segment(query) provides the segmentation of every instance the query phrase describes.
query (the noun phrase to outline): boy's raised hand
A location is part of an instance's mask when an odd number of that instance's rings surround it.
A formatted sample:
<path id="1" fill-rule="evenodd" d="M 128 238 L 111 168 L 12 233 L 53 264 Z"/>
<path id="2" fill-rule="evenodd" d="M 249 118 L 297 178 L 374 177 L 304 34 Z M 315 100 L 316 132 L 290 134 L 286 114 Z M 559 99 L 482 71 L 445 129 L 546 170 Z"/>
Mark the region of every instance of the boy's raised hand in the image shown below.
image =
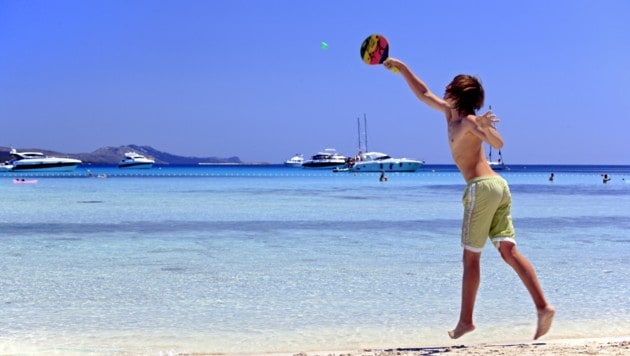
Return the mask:
<path id="1" fill-rule="evenodd" d="M 477 116 L 476 119 L 477 124 L 482 128 L 495 127 L 494 124 L 500 122 L 500 118 L 499 120 L 494 113 L 490 110 L 479 116 Z"/>

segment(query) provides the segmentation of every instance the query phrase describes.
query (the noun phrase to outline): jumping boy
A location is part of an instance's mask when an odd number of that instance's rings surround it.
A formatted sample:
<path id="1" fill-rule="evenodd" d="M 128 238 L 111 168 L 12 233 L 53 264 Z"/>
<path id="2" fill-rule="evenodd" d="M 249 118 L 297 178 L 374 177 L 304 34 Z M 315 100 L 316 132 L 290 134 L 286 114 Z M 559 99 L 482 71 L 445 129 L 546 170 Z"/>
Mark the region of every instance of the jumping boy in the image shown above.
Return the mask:
<path id="1" fill-rule="evenodd" d="M 467 183 L 463 199 L 464 207 L 464 216 L 462 228 L 463 264 L 462 298 L 459 321 L 455 328 L 447 333 L 451 338 L 456 339 L 474 330 L 473 315 L 474 304 L 480 280 L 480 255 L 488 237 L 499 251 L 503 260 L 513 268 L 529 292 L 537 309 L 538 322 L 534 340 L 549 332 L 555 312 L 554 307 L 546 301 L 534 268 L 527 258 L 517 251 L 510 210 L 511 206 L 511 195 L 506 181 L 492 170 L 486 160 L 482 145 L 483 141 L 498 149 L 502 148 L 503 141 L 494 124 L 499 121 L 491 111 L 477 117 L 474 113 L 484 105 L 484 90 L 477 78 L 463 74 L 456 76 L 446 88 L 444 99 L 437 97 L 400 59 L 388 58 L 383 64 L 388 69 L 397 68 L 415 95 L 428 106 L 445 113 L 448 130 L 448 139 L 453 159 Z"/>

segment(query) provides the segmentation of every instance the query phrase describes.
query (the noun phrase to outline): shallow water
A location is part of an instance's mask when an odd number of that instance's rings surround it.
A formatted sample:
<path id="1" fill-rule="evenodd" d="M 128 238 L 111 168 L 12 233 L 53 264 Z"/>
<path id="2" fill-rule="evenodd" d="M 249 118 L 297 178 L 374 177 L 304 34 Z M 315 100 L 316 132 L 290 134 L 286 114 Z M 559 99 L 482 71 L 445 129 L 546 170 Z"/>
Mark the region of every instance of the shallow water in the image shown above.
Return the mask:
<path id="1" fill-rule="evenodd" d="M 429 166 L 414 174 L 389 174 L 389 182 L 379 183 L 377 173 L 356 175 L 279 167 L 160 167 L 131 173 L 107 167 L 90 167 L 94 174 L 107 174 L 107 179 L 87 178 L 85 170 L 62 176 L 32 175 L 40 182 L 28 185 L 12 184 L 12 174 L 0 175 L 1 210 L 0 291 L 0 353 L 50 352 L 88 354 L 183 352 L 269 352 L 398 347 L 452 344 L 445 333 L 458 321 L 461 276 L 459 232 L 461 226 L 463 179 L 451 166 Z M 534 264 L 549 300 L 558 308 L 558 315 L 548 338 L 629 335 L 629 319 L 630 185 L 620 178 L 630 177 L 630 167 L 537 166 L 520 167 L 501 173 L 509 181 L 513 198 L 513 213 L 519 248 Z M 487 243 L 482 260 L 482 280 L 476 307 L 477 330 L 455 343 L 529 341 L 535 330 L 535 308 L 516 275 Z M 614 177 L 608 184 L 602 184 L 599 174 L 605 171 Z M 550 172 L 556 172 L 553 184 L 546 180 Z"/>

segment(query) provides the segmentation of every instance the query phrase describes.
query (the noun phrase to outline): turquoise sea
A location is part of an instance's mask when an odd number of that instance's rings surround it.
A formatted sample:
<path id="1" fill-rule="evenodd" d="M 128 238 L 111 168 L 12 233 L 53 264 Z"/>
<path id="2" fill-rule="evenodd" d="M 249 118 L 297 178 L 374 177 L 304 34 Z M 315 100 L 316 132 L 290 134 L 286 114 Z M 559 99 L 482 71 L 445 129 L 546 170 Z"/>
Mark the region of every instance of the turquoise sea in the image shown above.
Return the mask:
<path id="1" fill-rule="evenodd" d="M 58 354 L 101 355 L 132 354 L 309 352 L 315 350 L 349 350 L 530 341 L 535 331 L 535 308 L 522 284 L 489 243 L 482 256 L 482 278 L 476 306 L 476 331 L 452 342 L 445 333 L 458 321 L 461 278 L 460 235 L 464 181 L 453 166 L 429 165 L 414 173 L 390 173 L 388 182 L 379 182 L 379 173 L 354 174 L 276 166 L 217 166 L 155 167 L 149 170 L 123 171 L 107 166 L 83 166 L 70 174 L 0 173 L 0 354 Z M 630 331 L 630 166 L 515 166 L 500 173 L 510 182 L 518 247 L 535 265 L 548 299 L 558 310 L 552 330 L 544 339 L 627 336 Z M 12 184 L 15 177 L 37 179 L 37 184 Z M 602 172 L 613 177 L 607 184 L 602 183 Z M 547 180 L 553 171 L 556 180 Z"/>

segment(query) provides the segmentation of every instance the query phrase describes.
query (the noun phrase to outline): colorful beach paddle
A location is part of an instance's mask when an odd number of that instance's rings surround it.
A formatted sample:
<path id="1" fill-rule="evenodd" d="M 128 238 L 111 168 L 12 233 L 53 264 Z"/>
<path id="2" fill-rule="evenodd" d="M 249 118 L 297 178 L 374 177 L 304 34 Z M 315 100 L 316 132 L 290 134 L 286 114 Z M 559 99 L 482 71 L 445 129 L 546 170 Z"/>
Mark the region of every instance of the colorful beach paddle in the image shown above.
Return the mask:
<path id="1" fill-rule="evenodd" d="M 389 56 L 389 44 L 386 38 L 379 34 L 372 34 L 366 38 L 363 42 L 361 46 L 360 53 L 362 60 L 366 63 L 370 65 L 375 65 L 382 64 Z M 394 67 L 391 70 L 396 73 L 398 73 L 398 69 Z"/>

